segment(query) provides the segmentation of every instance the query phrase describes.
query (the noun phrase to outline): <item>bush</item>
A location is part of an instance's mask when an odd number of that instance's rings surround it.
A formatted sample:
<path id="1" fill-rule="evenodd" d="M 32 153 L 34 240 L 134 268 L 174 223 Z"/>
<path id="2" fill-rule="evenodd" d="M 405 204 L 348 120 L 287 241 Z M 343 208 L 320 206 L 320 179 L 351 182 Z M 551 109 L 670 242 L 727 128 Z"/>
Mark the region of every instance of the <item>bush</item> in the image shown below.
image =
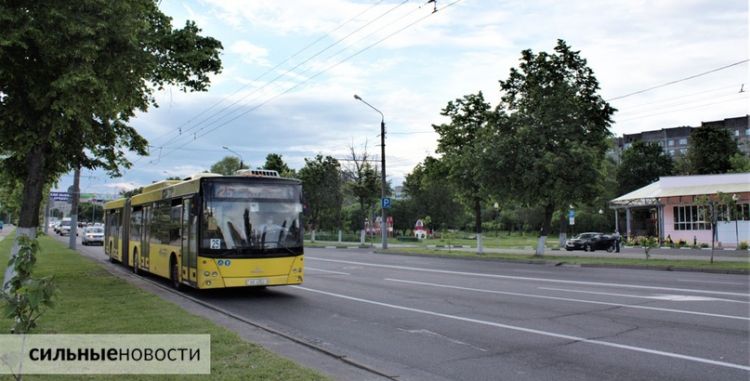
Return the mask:
<path id="1" fill-rule="evenodd" d="M 701 243 L 700 246 L 700 248 L 709 248 L 709 244 L 705 243 Z"/>
<path id="2" fill-rule="evenodd" d="M 680 240 L 676 243 L 676 247 L 680 248 L 683 247 L 687 246 L 687 245 L 686 241 L 681 239 L 682 240 Z"/>
<path id="3" fill-rule="evenodd" d="M 395 238 L 399 241 L 410 242 L 419 242 L 419 240 L 417 237 L 409 236 L 399 236 Z"/>
<path id="4" fill-rule="evenodd" d="M 748 250 L 748 242 L 746 241 L 741 241 L 738 248 L 740 250 Z"/>

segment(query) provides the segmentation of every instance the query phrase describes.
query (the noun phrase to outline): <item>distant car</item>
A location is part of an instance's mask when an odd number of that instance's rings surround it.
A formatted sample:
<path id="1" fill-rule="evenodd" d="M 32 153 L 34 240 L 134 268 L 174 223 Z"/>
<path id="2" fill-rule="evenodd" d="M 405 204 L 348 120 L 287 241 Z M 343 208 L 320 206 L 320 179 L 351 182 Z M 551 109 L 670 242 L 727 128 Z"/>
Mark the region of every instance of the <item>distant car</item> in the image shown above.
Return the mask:
<path id="1" fill-rule="evenodd" d="M 601 250 L 606 250 L 607 252 L 611 252 L 615 250 L 615 245 L 616 237 L 597 232 L 585 232 L 587 233 L 582 233 L 566 241 L 565 248 L 567 251 L 578 250 L 590 251 Z"/>
<path id="2" fill-rule="evenodd" d="M 72 223 L 70 218 L 64 218 L 61 222 L 58 230 L 58 234 L 62 236 L 64 236 L 70 234 L 71 228 Z"/>
<path id="3" fill-rule="evenodd" d="M 96 244 L 103 245 L 104 241 L 104 229 L 101 227 L 87 227 L 83 230 L 83 234 L 81 239 L 82 245 L 87 245 Z"/>

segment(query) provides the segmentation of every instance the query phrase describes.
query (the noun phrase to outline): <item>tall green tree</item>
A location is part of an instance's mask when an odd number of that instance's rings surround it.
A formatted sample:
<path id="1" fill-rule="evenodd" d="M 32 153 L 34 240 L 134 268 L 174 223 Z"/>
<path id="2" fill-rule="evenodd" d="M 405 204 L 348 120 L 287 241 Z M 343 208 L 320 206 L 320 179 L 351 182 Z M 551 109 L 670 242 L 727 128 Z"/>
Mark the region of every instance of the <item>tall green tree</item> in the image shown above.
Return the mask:
<path id="1" fill-rule="evenodd" d="M 411 204 L 410 212 L 414 213 L 410 217 L 408 228 L 413 228 L 417 219 L 429 216 L 432 224 L 431 228 L 459 228 L 465 214 L 465 208 L 460 202 L 459 196 L 453 185 L 446 182 L 447 170 L 440 160 L 429 156 L 419 164 L 405 177 L 404 185 L 404 191 L 408 198 L 405 203 Z"/>
<path id="2" fill-rule="evenodd" d="M 518 68 L 511 68 L 508 79 L 499 81 L 503 95 L 500 108 L 507 111 L 509 118 L 498 118 L 494 131 L 487 140 L 488 148 L 483 150 L 485 173 L 496 189 L 500 189 L 506 195 L 510 195 L 523 205 L 538 206 L 544 210 L 544 218 L 536 251 L 537 255 L 543 255 L 546 238 L 550 231 L 552 215 L 556 210 L 562 212 L 571 204 L 584 204 L 596 197 L 600 188 L 600 167 L 606 151 L 612 114 L 616 111 L 598 94 L 599 84 L 592 70 L 578 51 L 574 51 L 563 40 L 559 40 L 552 53 L 523 50 Z"/>
<path id="3" fill-rule="evenodd" d="M 477 165 L 477 159 L 482 152 L 483 146 L 483 135 L 488 129 L 488 125 L 494 120 L 492 108 L 480 91 L 476 94 L 470 94 L 449 102 L 440 114 L 449 118 L 451 122 L 432 126 L 439 135 L 437 152 L 443 155 L 441 159 L 447 170 L 447 177 L 462 200 L 473 212 L 475 220 L 474 227 L 478 242 L 478 250 L 481 251 L 482 215 L 481 205 L 485 197 L 485 192 L 482 181 L 481 167 Z"/>
<path id="4" fill-rule="evenodd" d="M 0 134 L 0 151 L 11 155 L 2 162 L 3 169 L 17 178 L 24 179 L 18 234 L 33 235 L 39 223 L 39 211 L 44 184 L 73 168 L 104 168 L 114 175 L 119 174 L 119 167 L 130 167 L 124 153 L 131 150 L 145 156 L 147 143 L 128 123 L 137 111 L 145 112 L 151 106 L 156 106 L 154 91 L 173 85 L 184 91 L 203 91 L 209 86 L 209 74 L 218 73 L 221 67 L 219 55 L 221 43 L 214 38 L 201 36 L 199 28 L 190 20 L 180 29 L 173 28 L 169 17 L 162 13 L 154 0 L 111 1 L 83 0 L 72 2 L 6 0 L 0 6 L 0 23 L 3 29 L 0 39 Z"/>
<path id="5" fill-rule="evenodd" d="M 281 176 L 286 177 L 294 177 L 295 175 L 294 171 L 288 167 L 288 166 L 283 160 L 282 155 L 274 153 L 271 153 L 267 155 L 265 163 L 263 167 L 264 169 L 277 171 Z"/>
<path id="6" fill-rule="evenodd" d="M 688 147 L 687 158 L 689 162 L 692 174 L 718 174 L 730 172 L 732 169 L 732 164 L 731 160 L 732 156 L 739 152 L 737 144 L 733 139 L 729 131 L 717 126 L 708 125 L 693 129 L 688 140 Z"/>
<path id="7" fill-rule="evenodd" d="M 313 159 L 305 159 L 305 165 L 299 172 L 299 177 L 303 184 L 303 188 L 308 211 L 307 224 L 314 230 L 321 228 L 340 228 L 342 221 L 343 183 L 340 163 L 334 157 L 318 155 Z"/>
<path id="8" fill-rule="evenodd" d="M 350 165 L 343 172 L 346 191 L 355 198 L 359 206 L 359 215 L 355 217 L 355 221 L 364 221 L 369 215 L 381 193 L 381 182 L 380 173 L 370 162 L 370 158 L 365 145 L 365 149 L 359 154 L 353 146 L 350 147 Z"/>
<path id="9" fill-rule="evenodd" d="M 234 175 L 237 170 L 243 169 L 247 169 L 248 167 L 242 163 L 238 157 L 234 156 L 227 156 L 215 163 L 210 167 L 210 172 L 220 174 L 227 176 Z"/>
<path id="10" fill-rule="evenodd" d="M 673 162 L 670 156 L 665 153 L 659 144 L 653 143 L 646 143 L 642 141 L 635 141 L 632 146 L 624 150 L 621 163 L 617 170 L 618 191 L 622 195 L 647 185 L 658 180 L 660 176 L 664 176 L 671 175 L 673 170 Z"/>

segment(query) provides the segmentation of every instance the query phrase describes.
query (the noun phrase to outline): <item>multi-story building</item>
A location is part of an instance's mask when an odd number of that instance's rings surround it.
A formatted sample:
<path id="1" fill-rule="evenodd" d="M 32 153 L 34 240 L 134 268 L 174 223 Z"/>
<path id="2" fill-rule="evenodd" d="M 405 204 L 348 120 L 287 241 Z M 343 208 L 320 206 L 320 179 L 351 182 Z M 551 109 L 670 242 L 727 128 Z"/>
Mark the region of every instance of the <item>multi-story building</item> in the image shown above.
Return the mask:
<path id="1" fill-rule="evenodd" d="M 637 133 L 633 134 L 624 134 L 622 138 L 617 138 L 616 143 L 620 152 L 625 149 L 629 148 L 635 141 L 643 141 L 649 143 L 655 143 L 661 146 L 664 152 L 672 156 L 686 153 L 690 134 L 694 128 L 701 128 L 699 127 L 681 126 Z M 702 122 L 701 127 L 707 126 L 720 127 L 728 130 L 735 140 L 741 152 L 750 155 L 750 114 L 742 117 L 729 118 L 716 121 Z"/>

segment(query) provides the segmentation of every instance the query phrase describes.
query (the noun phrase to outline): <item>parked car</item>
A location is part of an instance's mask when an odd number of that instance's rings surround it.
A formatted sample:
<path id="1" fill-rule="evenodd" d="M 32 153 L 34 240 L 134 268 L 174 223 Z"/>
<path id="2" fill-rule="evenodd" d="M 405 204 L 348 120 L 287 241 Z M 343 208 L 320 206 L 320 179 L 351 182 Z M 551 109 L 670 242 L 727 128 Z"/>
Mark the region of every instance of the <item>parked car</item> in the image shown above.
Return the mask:
<path id="1" fill-rule="evenodd" d="M 587 233 L 582 233 L 566 241 L 565 248 L 567 251 L 578 250 L 590 251 L 601 250 L 605 250 L 608 252 L 612 252 L 615 248 L 616 238 L 617 237 L 598 232 L 585 232 Z"/>
<path id="2" fill-rule="evenodd" d="M 87 245 L 96 244 L 103 245 L 104 241 L 104 229 L 101 227 L 87 227 L 83 229 L 83 234 L 81 239 L 82 245 Z"/>

